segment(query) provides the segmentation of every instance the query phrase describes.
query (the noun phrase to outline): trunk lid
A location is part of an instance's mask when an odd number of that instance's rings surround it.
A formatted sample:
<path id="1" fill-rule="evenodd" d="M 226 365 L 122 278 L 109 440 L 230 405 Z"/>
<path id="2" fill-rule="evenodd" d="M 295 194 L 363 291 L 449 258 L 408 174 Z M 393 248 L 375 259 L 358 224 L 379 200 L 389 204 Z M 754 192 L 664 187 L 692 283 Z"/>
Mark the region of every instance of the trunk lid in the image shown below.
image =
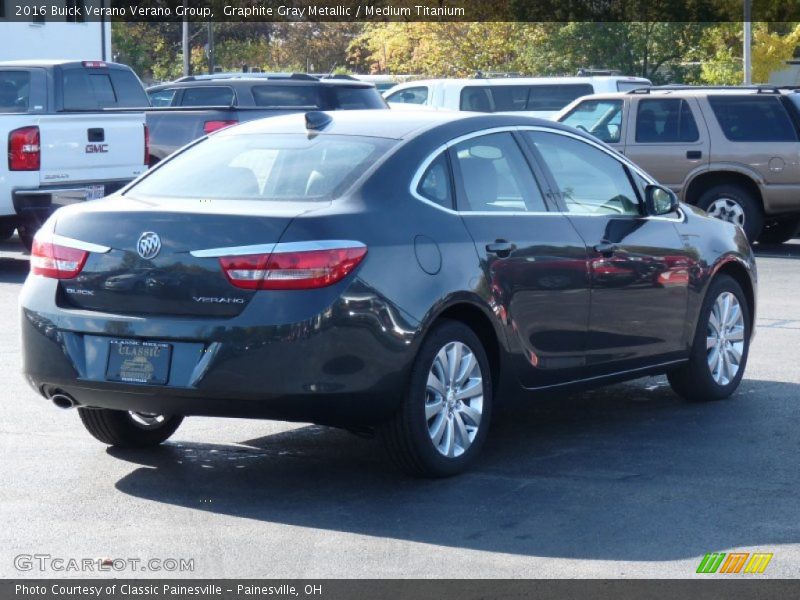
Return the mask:
<path id="1" fill-rule="evenodd" d="M 192 256 L 191 251 L 261 245 L 268 247 L 277 242 L 293 218 L 309 210 L 320 207 L 320 203 L 296 203 L 292 202 L 171 200 L 163 203 L 156 200 L 140 200 L 117 196 L 103 201 L 83 205 L 74 211 L 71 207 L 58 212 L 55 230 L 56 235 L 111 248 L 107 253 L 91 252 L 79 277 L 60 282 L 60 299 L 65 305 L 88 310 L 130 315 L 138 314 L 230 317 L 239 315 L 255 292 L 234 287 L 223 274 L 218 258 Z M 157 234 L 161 247 L 153 258 L 143 258 L 137 247 L 144 234 Z"/>

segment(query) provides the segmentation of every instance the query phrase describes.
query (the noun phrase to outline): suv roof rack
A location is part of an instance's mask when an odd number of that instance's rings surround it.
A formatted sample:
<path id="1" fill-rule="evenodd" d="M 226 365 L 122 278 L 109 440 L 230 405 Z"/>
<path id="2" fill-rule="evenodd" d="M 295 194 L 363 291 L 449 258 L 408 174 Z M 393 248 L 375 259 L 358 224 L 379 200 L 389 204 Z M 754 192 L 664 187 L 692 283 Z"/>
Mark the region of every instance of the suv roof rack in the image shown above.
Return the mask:
<path id="1" fill-rule="evenodd" d="M 763 85 L 738 86 L 726 85 L 700 85 L 678 84 L 668 84 L 670 85 L 653 86 L 646 88 L 636 88 L 625 93 L 630 94 L 648 94 L 652 91 L 711 90 L 753 90 L 759 93 L 779 93 L 781 89 L 795 89 L 791 86 Z"/>
<path id="2" fill-rule="evenodd" d="M 197 81 L 209 81 L 233 79 L 255 78 L 262 79 L 270 79 L 274 80 L 281 79 L 288 79 L 312 81 L 318 81 L 319 79 L 312 75 L 304 73 L 258 72 L 226 72 L 222 73 L 206 74 L 185 76 L 175 80 L 174 83 Z"/>

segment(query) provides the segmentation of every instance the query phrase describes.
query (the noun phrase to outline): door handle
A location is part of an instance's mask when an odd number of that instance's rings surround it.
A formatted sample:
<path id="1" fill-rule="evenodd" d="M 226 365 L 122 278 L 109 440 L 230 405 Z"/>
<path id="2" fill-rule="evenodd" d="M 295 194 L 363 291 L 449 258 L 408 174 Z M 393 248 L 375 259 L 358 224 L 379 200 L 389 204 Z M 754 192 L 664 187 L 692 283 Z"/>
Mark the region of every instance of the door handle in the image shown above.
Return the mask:
<path id="1" fill-rule="evenodd" d="M 702 158 L 702 152 L 698 150 L 691 150 L 686 152 L 686 158 L 689 159 L 698 159 Z"/>
<path id="2" fill-rule="evenodd" d="M 501 258 L 508 257 L 516 247 L 513 243 L 508 242 L 504 240 L 497 240 L 493 243 L 486 244 L 486 251 L 489 253 L 494 254 Z"/>
<path id="3" fill-rule="evenodd" d="M 605 257 L 611 257 L 615 253 L 618 248 L 616 244 L 604 241 L 594 246 L 594 250 Z"/>

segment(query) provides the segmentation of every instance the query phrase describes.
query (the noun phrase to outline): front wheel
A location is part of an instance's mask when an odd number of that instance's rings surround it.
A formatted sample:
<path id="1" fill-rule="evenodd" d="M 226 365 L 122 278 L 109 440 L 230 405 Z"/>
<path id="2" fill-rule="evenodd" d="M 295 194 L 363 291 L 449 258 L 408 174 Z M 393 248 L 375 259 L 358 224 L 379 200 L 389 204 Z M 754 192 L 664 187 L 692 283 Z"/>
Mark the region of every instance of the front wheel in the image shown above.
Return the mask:
<path id="1" fill-rule="evenodd" d="M 747 361 L 751 336 L 750 311 L 742 289 L 736 281 L 727 275 L 719 275 L 711 283 L 701 309 L 689 362 L 678 369 L 668 374 L 668 379 L 674 391 L 688 400 L 693 401 L 718 400 L 729 397 L 740 384 Z"/>
<path id="2" fill-rule="evenodd" d="M 82 423 L 92 436 L 104 443 L 112 446 L 126 448 L 140 448 L 156 446 L 167 440 L 177 429 L 183 420 L 183 416 L 172 416 L 116 410 L 78 407 L 78 412 Z"/>
<path id="3" fill-rule="evenodd" d="M 390 458 L 400 468 L 416 476 L 441 477 L 454 475 L 467 469 L 479 453 L 487 436 L 492 406 L 492 386 L 490 366 L 482 343 L 473 330 L 461 322 L 446 320 L 437 325 L 425 339 L 415 360 L 408 389 L 402 404 L 393 418 L 382 426 L 379 431 Z"/>

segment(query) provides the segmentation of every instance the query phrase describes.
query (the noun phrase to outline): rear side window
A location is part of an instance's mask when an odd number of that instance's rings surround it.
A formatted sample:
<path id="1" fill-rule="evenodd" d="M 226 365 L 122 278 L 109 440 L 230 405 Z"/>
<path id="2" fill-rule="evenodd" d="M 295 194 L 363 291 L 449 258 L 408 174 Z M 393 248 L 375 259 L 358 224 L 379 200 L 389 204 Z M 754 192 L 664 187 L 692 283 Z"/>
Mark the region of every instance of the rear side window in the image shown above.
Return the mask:
<path id="1" fill-rule="evenodd" d="M 460 110 L 483 112 L 542 111 L 558 111 L 575 99 L 594 92 L 592 85 L 588 84 L 548 84 L 544 85 L 533 85 L 473 86 L 465 86 L 461 92 L 460 103 Z"/>
<path id="2" fill-rule="evenodd" d="M 233 106 L 235 96 L 232 88 L 222 86 L 208 87 L 199 87 L 185 88 L 181 102 L 181 106 Z"/>
<path id="3" fill-rule="evenodd" d="M 171 106 L 176 93 L 176 89 L 166 89 L 148 93 L 151 105 L 152 107 L 166 107 Z"/>
<path id="4" fill-rule="evenodd" d="M 28 111 L 30 103 L 30 73 L 25 71 L 4 70 L 0 72 L 0 113 L 23 113 Z"/>
<path id="5" fill-rule="evenodd" d="M 450 171 L 447 159 L 446 153 L 442 153 L 431 163 L 425 172 L 417 188 L 417 193 L 432 202 L 446 208 L 453 209 L 453 196 L 451 184 Z"/>
<path id="6" fill-rule="evenodd" d="M 143 179 L 126 193 L 136 197 L 197 198 L 216 200 L 320 200 L 333 198 L 341 194 L 360 176 L 395 144 L 394 140 L 372 137 L 325 135 L 309 137 L 303 134 L 262 134 L 264 135 L 214 136 L 186 150 Z"/>
<path id="7" fill-rule="evenodd" d="M 586 100 L 581 102 L 565 116 L 560 119 L 561 123 L 580 129 L 593 135 L 606 143 L 616 143 L 620 142 L 623 102 L 619 100 Z"/>
<path id="8" fill-rule="evenodd" d="M 385 109 L 386 105 L 382 97 L 376 88 L 370 87 L 334 86 L 332 88 L 334 103 L 335 107 L 342 110 L 381 109 Z"/>
<path id="9" fill-rule="evenodd" d="M 267 108 L 320 108 L 319 86 L 271 86 L 263 85 L 253 87 L 252 92 L 255 104 L 260 107 Z"/>
<path id="10" fill-rule="evenodd" d="M 680 99 L 648 99 L 639 101 L 636 122 L 636 143 L 661 143 L 694 142 L 699 139 L 699 133 L 697 125 L 687 101 Z"/>
<path id="11" fill-rule="evenodd" d="M 387 102 L 423 105 L 426 103 L 428 96 L 428 88 L 425 86 L 407 88 L 390 94 L 387 98 Z"/>
<path id="12" fill-rule="evenodd" d="M 456 145 L 453 150 L 458 173 L 463 187 L 464 196 L 458 198 L 458 208 L 462 211 L 493 212 L 544 212 L 546 208 L 543 197 L 525 157 L 511 134 L 507 133 L 498 133 L 473 138 Z"/>
<path id="13" fill-rule="evenodd" d="M 733 96 L 709 95 L 708 100 L 724 134 L 728 140 L 761 142 L 774 141 L 797 141 L 797 134 L 787 113 L 777 97 L 753 95 L 743 96 Z"/>

